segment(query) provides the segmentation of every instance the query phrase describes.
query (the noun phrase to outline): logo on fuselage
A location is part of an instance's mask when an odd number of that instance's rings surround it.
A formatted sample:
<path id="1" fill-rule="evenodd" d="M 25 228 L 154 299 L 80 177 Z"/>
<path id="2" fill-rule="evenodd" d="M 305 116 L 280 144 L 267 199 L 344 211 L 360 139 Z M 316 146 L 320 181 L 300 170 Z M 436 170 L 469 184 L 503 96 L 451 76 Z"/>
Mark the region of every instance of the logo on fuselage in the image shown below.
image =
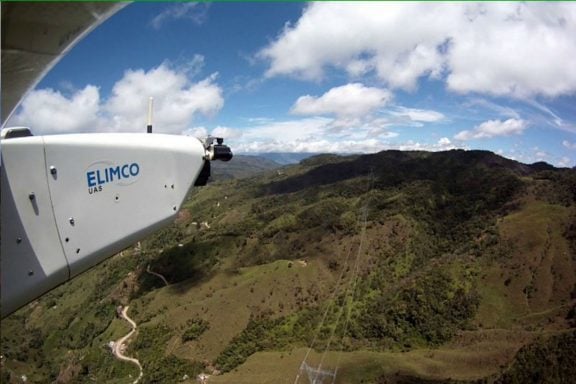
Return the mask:
<path id="1" fill-rule="evenodd" d="M 106 184 L 114 183 L 116 185 L 125 186 L 135 182 L 140 173 L 140 166 L 136 162 L 119 165 L 115 165 L 110 162 L 101 161 L 91 165 L 86 172 L 86 178 L 89 194 L 93 194 L 98 192 L 102 192 Z"/>

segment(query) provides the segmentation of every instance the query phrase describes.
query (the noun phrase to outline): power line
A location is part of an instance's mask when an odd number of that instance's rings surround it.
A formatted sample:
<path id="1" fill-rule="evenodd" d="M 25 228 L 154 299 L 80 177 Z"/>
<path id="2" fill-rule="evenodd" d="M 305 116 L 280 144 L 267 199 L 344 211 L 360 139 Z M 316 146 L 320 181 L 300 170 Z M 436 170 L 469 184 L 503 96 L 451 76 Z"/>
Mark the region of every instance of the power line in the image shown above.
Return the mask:
<path id="1" fill-rule="evenodd" d="M 321 329 L 324 325 L 328 314 L 334 304 L 334 299 L 340 291 L 340 282 L 343 276 L 349 261 L 353 248 L 349 249 L 343 269 L 337 282 L 336 288 L 333 292 L 332 296 L 322 318 L 312 342 L 302 362 L 294 383 L 297 384 L 302 372 L 306 370 L 311 384 L 319 384 L 327 377 L 332 377 L 332 383 L 335 382 L 340 356 L 336 367 L 332 375 L 326 375 L 327 370 L 322 368 L 328 351 L 332 342 L 341 318 L 346 309 L 343 338 L 345 336 L 351 315 L 351 310 L 357 288 L 357 284 L 360 272 L 360 262 L 365 240 L 367 221 L 367 207 L 363 206 L 361 216 L 355 226 L 359 226 L 362 221 L 361 228 L 360 238 L 352 270 L 352 274 L 345 289 L 344 302 L 346 305 L 341 307 L 333 324 L 331 332 L 325 347 L 318 367 L 313 369 L 307 364 L 307 360 L 311 351 L 316 343 Z"/>
<path id="2" fill-rule="evenodd" d="M 343 313 L 346 312 L 342 336 L 342 341 L 346 335 L 350 321 L 352 309 L 356 294 L 360 272 L 360 262 L 363 251 L 366 235 L 368 208 L 369 200 L 361 208 L 361 214 L 356 223 L 356 228 L 361 227 L 360 238 L 352 271 L 348 284 L 345 290 L 344 301 L 345 305 L 340 308 L 334 323 L 329 337 L 323 352 L 319 365 L 315 368 L 308 365 L 307 360 L 317 340 L 321 330 L 340 290 L 340 284 L 352 253 L 353 246 L 348 251 L 343 268 L 338 279 L 334 290 L 312 341 L 303 359 L 293 384 L 297 384 L 300 377 L 304 370 L 307 374 L 310 384 L 322 384 L 325 379 L 331 377 L 334 384 L 335 382 L 342 355 L 341 350 L 333 371 L 322 369 L 326 356 L 331 344 Z M 367 192 L 371 191 L 374 186 L 374 169 L 371 168 L 370 176 L 368 181 Z"/>

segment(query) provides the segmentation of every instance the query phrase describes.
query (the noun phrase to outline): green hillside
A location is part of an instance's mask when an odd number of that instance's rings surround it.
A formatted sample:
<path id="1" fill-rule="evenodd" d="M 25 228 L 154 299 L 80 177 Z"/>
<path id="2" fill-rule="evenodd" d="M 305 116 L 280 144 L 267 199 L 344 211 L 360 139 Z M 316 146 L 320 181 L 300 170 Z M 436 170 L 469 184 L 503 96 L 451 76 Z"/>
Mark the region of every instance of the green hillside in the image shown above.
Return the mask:
<path id="1" fill-rule="evenodd" d="M 308 373 L 301 363 L 335 374 L 335 383 L 419 383 L 464 382 L 509 383 L 540 382 L 563 383 L 576 376 L 576 171 L 539 164 L 525 165 L 485 151 L 452 151 L 438 153 L 387 151 L 372 155 L 352 156 L 320 155 L 303 160 L 300 164 L 241 179 L 222 180 L 194 190 L 174 224 L 57 289 L 2 321 L 2 383 L 20 382 L 22 374 L 32 383 L 129 383 L 139 375 L 136 366 L 115 359 L 106 344 L 129 332 L 129 323 L 116 317 L 116 306 L 129 304 L 129 315 L 139 326 L 125 354 L 138 358 L 144 370 L 143 383 L 194 382 L 201 371 L 210 374 L 208 383 L 295 383 L 308 383 Z"/>

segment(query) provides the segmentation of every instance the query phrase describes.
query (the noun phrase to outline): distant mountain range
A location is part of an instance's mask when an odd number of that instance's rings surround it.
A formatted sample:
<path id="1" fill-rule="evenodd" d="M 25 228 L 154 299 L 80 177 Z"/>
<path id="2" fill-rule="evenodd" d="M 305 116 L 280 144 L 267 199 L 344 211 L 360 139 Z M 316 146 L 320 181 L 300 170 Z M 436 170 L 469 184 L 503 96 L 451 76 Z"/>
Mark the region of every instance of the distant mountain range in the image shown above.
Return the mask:
<path id="1" fill-rule="evenodd" d="M 249 155 L 234 154 L 233 158 L 228 162 L 215 161 L 211 162 L 211 181 L 220 181 L 224 180 L 249 177 L 267 171 L 281 167 L 283 165 L 265 157 Z"/>
<path id="2" fill-rule="evenodd" d="M 240 155 L 247 155 L 260 157 L 268 159 L 273 161 L 281 165 L 297 164 L 302 160 L 308 158 L 312 156 L 318 155 L 321 153 L 300 152 L 296 153 L 286 152 L 263 152 L 261 153 L 243 153 Z"/>
<path id="3" fill-rule="evenodd" d="M 308 158 L 320 155 L 319 153 L 290 153 L 275 152 L 271 153 L 243 153 L 235 154 L 231 161 L 226 163 L 217 161 L 211 163 L 212 171 L 212 181 L 218 181 L 230 179 L 250 177 L 260 173 L 282 167 L 288 165 L 297 164 Z"/>

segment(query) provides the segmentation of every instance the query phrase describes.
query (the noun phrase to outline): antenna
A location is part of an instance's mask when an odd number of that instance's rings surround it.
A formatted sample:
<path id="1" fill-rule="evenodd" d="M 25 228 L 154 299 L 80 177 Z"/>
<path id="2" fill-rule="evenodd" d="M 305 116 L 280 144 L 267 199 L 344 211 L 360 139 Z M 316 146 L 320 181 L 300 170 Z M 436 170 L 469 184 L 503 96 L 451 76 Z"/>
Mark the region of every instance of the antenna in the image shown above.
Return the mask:
<path id="1" fill-rule="evenodd" d="M 151 97 L 149 98 L 148 109 L 148 116 L 147 129 L 147 133 L 152 133 L 152 129 L 153 109 L 153 97 Z"/>

